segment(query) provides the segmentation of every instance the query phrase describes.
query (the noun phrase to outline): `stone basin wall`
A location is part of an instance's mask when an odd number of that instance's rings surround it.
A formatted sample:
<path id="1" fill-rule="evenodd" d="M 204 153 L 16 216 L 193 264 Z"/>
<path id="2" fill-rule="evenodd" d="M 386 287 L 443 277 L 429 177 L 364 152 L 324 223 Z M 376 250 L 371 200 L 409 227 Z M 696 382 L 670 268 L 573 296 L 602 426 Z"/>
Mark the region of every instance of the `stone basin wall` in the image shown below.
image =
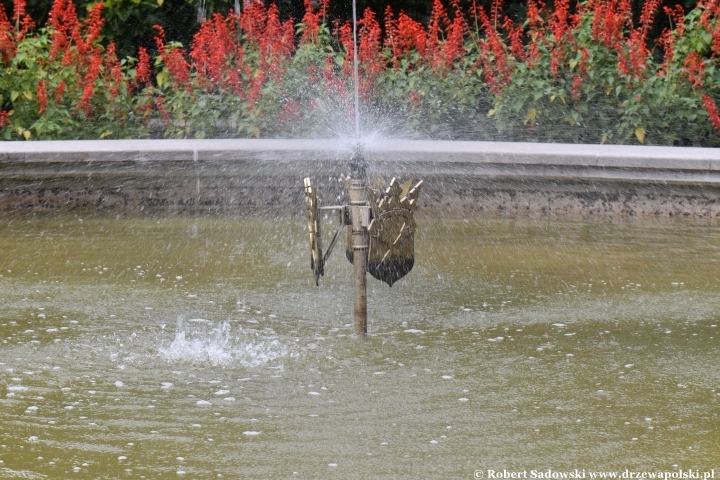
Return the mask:
<path id="1" fill-rule="evenodd" d="M 144 140 L 130 141 L 0 142 L 0 210 L 6 213 L 97 212 L 118 214 L 196 212 L 239 214 L 303 215 L 304 211 L 302 180 L 309 175 L 321 194 L 321 206 L 341 203 L 345 200 L 340 176 L 348 174 L 352 146 L 348 142 L 321 140 Z M 413 178 L 424 180 L 418 207 L 418 214 L 465 216 L 689 216 L 701 218 L 720 218 L 720 150 L 699 148 L 416 141 L 369 141 L 363 149 L 371 181 Z"/>

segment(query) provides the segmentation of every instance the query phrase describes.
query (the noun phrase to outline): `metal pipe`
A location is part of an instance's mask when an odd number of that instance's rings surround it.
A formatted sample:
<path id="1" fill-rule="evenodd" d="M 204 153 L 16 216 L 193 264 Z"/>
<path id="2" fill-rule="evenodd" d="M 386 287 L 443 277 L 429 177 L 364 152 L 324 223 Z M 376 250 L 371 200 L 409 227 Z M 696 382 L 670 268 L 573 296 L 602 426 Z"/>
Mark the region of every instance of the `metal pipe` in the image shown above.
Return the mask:
<path id="1" fill-rule="evenodd" d="M 348 194 L 350 202 L 354 275 L 354 331 L 356 335 L 363 336 L 367 333 L 367 299 L 366 278 L 369 241 L 368 225 L 369 221 L 369 215 L 368 192 L 363 180 L 356 179 L 350 181 Z"/>

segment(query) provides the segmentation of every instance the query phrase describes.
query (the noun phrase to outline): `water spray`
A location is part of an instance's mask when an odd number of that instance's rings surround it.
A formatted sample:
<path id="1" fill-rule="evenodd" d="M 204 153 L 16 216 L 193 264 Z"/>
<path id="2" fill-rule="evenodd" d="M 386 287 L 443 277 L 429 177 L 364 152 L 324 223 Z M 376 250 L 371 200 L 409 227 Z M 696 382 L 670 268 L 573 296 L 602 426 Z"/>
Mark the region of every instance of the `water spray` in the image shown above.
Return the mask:
<path id="1" fill-rule="evenodd" d="M 359 82 L 358 67 L 356 2 L 353 0 L 353 75 L 354 85 L 355 143 L 350 160 L 350 178 L 343 178 L 349 205 L 319 207 L 317 192 L 309 177 L 304 179 L 304 184 L 311 254 L 311 268 L 318 286 L 320 276 L 324 276 L 324 268 L 344 226 L 349 230 L 346 257 L 354 266 L 354 333 L 363 337 L 367 332 L 367 272 L 390 286 L 409 272 L 414 265 L 414 239 L 415 225 L 413 213 L 422 181 L 414 185 L 413 178 L 401 185 L 394 177 L 386 189 L 368 187 L 367 167 L 360 138 Z M 339 226 L 324 254 L 322 246 L 321 220 L 319 215 L 320 211 L 337 211 L 339 216 Z"/>

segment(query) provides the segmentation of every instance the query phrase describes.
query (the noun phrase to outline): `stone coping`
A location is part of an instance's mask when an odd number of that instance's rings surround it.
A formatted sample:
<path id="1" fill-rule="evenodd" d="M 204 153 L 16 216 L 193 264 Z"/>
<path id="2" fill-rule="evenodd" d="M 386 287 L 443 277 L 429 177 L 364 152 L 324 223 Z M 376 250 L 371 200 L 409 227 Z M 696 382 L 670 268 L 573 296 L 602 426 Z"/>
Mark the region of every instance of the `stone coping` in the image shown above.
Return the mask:
<path id="1" fill-rule="evenodd" d="M 499 165 L 546 166 L 615 169 L 667 170 L 720 173 L 720 149 L 684 147 L 520 143 L 455 141 L 392 140 L 369 139 L 364 141 L 364 152 L 369 160 L 378 163 L 410 163 Z M 187 139 L 183 140 L 120 140 L 0 142 L 0 163 L 75 162 L 110 162 L 201 161 L 205 162 L 242 160 L 249 161 L 329 161 L 346 158 L 354 143 L 349 140 L 313 139 L 232 139 L 210 140 Z"/>

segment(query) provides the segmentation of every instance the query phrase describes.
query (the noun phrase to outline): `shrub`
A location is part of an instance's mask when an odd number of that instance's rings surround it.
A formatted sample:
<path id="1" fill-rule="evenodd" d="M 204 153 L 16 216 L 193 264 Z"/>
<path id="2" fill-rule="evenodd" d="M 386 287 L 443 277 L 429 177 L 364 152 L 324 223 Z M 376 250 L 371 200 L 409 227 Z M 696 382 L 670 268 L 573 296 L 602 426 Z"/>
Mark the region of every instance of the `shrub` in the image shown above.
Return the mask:
<path id="1" fill-rule="evenodd" d="M 363 132 L 414 138 L 428 138 L 714 146 L 720 144 L 719 82 L 717 66 L 720 53 L 720 0 L 708 0 L 686 14 L 679 7 L 661 9 L 660 0 L 647 0 L 637 22 L 633 22 L 630 0 L 586 0 L 571 6 L 569 0 L 556 0 L 551 11 L 539 0 L 528 0 L 526 19 L 521 23 L 502 15 L 500 0 L 495 0 L 489 10 L 474 5 L 464 11 L 457 0 L 452 0 L 449 9 L 436 0 L 426 26 L 388 7 L 381 20 L 367 8 L 358 23 L 358 82 Z M 137 58 L 117 59 L 114 44 L 100 44 L 102 3 L 97 5 L 83 22 L 78 21 L 71 0 L 56 0 L 47 26 L 36 30 L 20 5 L 10 18 L 0 9 L 0 59 L 6 68 L 0 78 L 0 131 L 5 139 L 163 137 L 291 137 L 352 136 L 354 131 L 353 37 L 351 24 L 326 22 L 327 0 L 316 7 L 311 0 L 305 0 L 305 13 L 299 24 L 281 21 L 275 4 L 248 3 L 241 14 L 214 15 L 202 24 L 189 48 L 166 40 L 163 29 L 156 26 L 157 55 L 153 58 L 141 47 Z M 672 26 L 651 38 L 657 15 L 668 15 Z"/>

